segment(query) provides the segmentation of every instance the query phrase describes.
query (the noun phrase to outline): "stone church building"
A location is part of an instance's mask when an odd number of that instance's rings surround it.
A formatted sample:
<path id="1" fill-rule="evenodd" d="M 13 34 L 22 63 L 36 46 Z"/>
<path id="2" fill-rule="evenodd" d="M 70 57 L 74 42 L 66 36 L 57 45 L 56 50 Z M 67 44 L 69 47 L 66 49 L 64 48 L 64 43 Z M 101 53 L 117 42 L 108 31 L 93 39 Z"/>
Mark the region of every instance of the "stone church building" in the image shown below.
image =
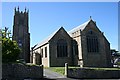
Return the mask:
<path id="1" fill-rule="evenodd" d="M 14 14 L 13 29 L 13 33 L 12 40 L 15 40 L 18 44 L 18 45 L 21 50 L 21 52 L 19 56 L 19 59 L 21 59 L 28 63 L 29 61 L 30 63 L 30 38 L 29 27 L 29 23 L 27 22 L 29 22 L 28 18 L 29 20 L 29 15 L 27 14 L 29 14 L 27 10 L 26 12 L 26 8 L 24 12 L 23 11 L 19 11 L 19 6 L 16 11 L 16 7 L 15 9 L 14 12 L 15 10 Z"/>
<path id="2" fill-rule="evenodd" d="M 33 47 L 32 48 L 30 57 L 31 61 L 31 63 L 38 64 L 42 64 L 47 67 L 58 66 L 64 66 L 65 63 L 67 63 L 70 65 L 79 65 L 82 67 L 110 67 L 112 66 L 111 62 L 110 45 L 110 44 L 104 35 L 103 32 L 101 32 L 97 26 L 95 21 L 94 21 L 90 18 L 88 21 L 77 27 L 67 32 L 67 31 L 62 27 L 57 30 L 46 39 L 40 43 L 37 44 Z"/>

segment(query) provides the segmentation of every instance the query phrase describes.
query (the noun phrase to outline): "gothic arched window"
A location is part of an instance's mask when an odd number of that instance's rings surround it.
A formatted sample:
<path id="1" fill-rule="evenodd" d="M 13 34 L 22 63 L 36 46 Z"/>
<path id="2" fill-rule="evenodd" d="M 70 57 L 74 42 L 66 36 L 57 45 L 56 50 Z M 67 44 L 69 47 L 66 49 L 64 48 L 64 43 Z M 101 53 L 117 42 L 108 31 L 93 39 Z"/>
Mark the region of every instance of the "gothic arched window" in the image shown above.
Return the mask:
<path id="1" fill-rule="evenodd" d="M 57 43 L 57 57 L 67 57 L 68 56 L 67 49 L 67 44 L 66 40 L 62 39 L 59 39 Z"/>
<path id="2" fill-rule="evenodd" d="M 98 39 L 98 38 L 92 30 L 91 30 L 89 31 L 88 32 L 88 33 L 86 37 L 87 45 L 87 51 L 90 52 L 99 52 Z"/>

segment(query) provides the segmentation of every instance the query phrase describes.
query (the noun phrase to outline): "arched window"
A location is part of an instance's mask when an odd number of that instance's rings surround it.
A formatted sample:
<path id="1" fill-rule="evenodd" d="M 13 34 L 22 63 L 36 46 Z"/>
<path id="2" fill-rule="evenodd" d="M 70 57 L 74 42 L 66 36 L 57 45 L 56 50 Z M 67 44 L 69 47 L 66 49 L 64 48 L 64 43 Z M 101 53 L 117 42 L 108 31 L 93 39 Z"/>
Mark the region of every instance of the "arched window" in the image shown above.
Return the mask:
<path id="1" fill-rule="evenodd" d="M 57 57 L 67 57 L 68 56 L 67 49 L 67 44 L 66 40 L 62 39 L 60 39 L 59 41 L 58 39 L 57 46 Z"/>
<path id="2" fill-rule="evenodd" d="M 87 45 L 87 51 L 90 52 L 99 52 L 98 39 L 98 38 L 92 30 L 91 30 L 89 31 L 88 32 L 88 33 L 86 37 Z"/>

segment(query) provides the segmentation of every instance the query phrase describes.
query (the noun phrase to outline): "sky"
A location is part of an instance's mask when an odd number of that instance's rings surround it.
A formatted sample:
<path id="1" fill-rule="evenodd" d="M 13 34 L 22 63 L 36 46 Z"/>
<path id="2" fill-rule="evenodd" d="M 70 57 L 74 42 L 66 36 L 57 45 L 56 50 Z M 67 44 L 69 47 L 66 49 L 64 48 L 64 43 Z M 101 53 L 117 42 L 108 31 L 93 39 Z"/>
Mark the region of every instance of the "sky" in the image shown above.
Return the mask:
<path id="1" fill-rule="evenodd" d="M 118 50 L 118 3 L 116 2 L 2 2 L 2 25 L 0 25 L 0 26 L 5 27 L 5 26 L 10 28 L 9 29 L 12 31 L 13 27 L 13 20 L 14 12 L 14 8 L 19 6 L 20 10 L 20 11 L 24 11 L 25 7 L 28 9 L 29 9 L 29 29 L 31 41 L 30 39 L 31 48 L 32 47 L 36 44 L 41 42 L 42 41 L 55 31 L 62 26 L 64 27 L 66 31 L 69 31 L 74 28 L 89 20 L 91 15 L 92 17 L 92 19 L 97 22 L 96 23 L 99 29 L 103 32 L 107 39 L 110 43 L 111 48 L 114 49 Z"/>
<path id="2" fill-rule="evenodd" d="M 118 2 L 120 0 L 0 0 L 3 2 Z"/>
<path id="3" fill-rule="evenodd" d="M 120 24 L 118 22 L 118 49 L 120 52 Z M 118 4 L 118 14 L 120 14 L 120 1 Z M 118 21 L 120 21 L 120 15 L 118 15 Z"/>

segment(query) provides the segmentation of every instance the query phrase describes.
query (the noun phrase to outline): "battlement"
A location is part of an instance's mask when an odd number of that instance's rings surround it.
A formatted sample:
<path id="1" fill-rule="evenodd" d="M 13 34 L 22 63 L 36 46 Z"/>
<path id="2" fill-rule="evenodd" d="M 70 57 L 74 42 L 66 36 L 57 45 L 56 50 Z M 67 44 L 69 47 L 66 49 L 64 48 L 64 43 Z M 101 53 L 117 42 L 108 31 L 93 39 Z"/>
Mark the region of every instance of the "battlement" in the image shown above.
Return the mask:
<path id="1" fill-rule="evenodd" d="M 29 12 L 30 11 L 26 9 L 26 8 L 25 6 L 25 11 L 23 12 L 24 11 L 19 11 L 19 6 L 18 6 L 17 10 L 15 6 L 14 12 L 15 10 L 15 14 L 28 14 Z"/>

